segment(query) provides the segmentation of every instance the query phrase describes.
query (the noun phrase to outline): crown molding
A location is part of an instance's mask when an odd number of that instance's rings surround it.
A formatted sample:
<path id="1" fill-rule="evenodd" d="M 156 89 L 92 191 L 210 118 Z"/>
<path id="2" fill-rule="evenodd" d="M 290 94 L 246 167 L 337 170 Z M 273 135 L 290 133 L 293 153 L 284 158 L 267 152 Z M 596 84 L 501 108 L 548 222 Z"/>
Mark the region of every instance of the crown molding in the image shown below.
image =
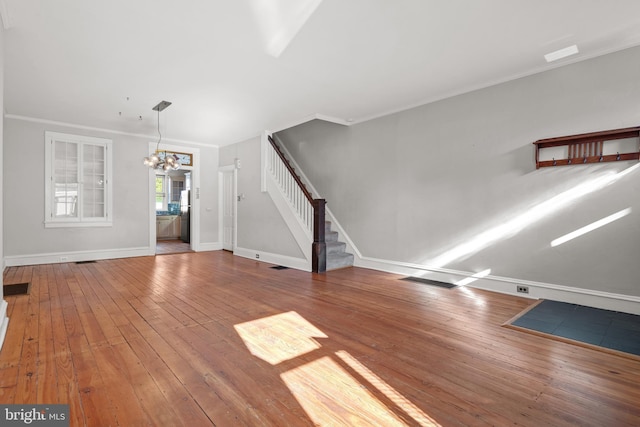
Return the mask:
<path id="1" fill-rule="evenodd" d="M 5 119 L 12 119 L 58 126 L 62 126 L 72 128 L 92 131 L 143 138 L 153 140 L 157 138 L 157 135 L 152 135 L 140 134 L 110 129 L 82 125 L 45 119 L 43 119 L 26 116 L 11 114 L 4 114 Z M 199 142 L 162 137 L 163 141 L 193 146 L 198 146 L 210 148 L 218 148 L 218 145 L 212 144 L 207 144 Z"/>
<path id="2" fill-rule="evenodd" d="M 434 97 L 424 98 L 416 102 L 404 105 L 377 113 L 357 118 L 349 122 L 349 125 L 362 123 L 398 113 L 455 97 L 495 86 L 546 72 L 559 68 L 575 64 L 597 58 L 603 56 L 620 52 L 629 49 L 640 47 L 640 39 L 636 38 L 624 44 L 610 49 L 602 49 L 588 53 L 581 53 L 574 56 L 550 63 L 546 63 L 525 72 L 512 74 L 508 76 L 492 80 L 483 84 L 475 85 L 468 85 L 441 94 Z"/>
<path id="3" fill-rule="evenodd" d="M 318 113 L 315 113 L 296 120 L 291 121 L 276 127 L 269 130 L 269 132 L 273 133 L 288 129 L 302 124 L 314 120 L 321 120 L 345 126 L 349 126 L 354 123 L 351 121 L 326 115 Z"/>

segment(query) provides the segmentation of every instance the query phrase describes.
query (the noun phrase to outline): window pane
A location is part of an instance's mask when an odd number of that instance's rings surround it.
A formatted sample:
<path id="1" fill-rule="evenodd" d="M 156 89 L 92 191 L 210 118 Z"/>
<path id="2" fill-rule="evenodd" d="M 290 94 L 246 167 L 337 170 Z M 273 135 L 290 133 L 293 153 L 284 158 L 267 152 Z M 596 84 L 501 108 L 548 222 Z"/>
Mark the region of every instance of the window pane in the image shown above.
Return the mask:
<path id="1" fill-rule="evenodd" d="M 82 174 L 83 172 L 82 203 L 83 210 L 82 214 L 84 218 L 100 218 L 105 216 L 104 206 L 105 202 L 105 192 L 103 191 L 104 183 L 104 171 L 105 147 L 101 145 L 83 144 L 83 151 Z"/>
<path id="2" fill-rule="evenodd" d="M 74 143 L 56 141 L 55 146 L 55 165 L 54 178 L 56 183 L 78 183 L 78 177 L 77 173 L 78 165 L 78 144 Z"/>
<path id="3" fill-rule="evenodd" d="M 160 211 L 165 210 L 165 175 L 156 175 L 155 183 L 156 195 L 156 211 Z"/>
<path id="4" fill-rule="evenodd" d="M 77 218 L 78 214 L 77 209 L 77 204 L 78 184 L 72 184 L 60 183 L 62 184 L 55 183 L 55 188 L 53 212 L 54 216 L 58 218 Z"/>
<path id="5" fill-rule="evenodd" d="M 179 202 L 180 200 L 181 192 L 184 188 L 184 181 L 174 181 L 176 180 L 172 181 L 171 201 L 174 202 Z"/>
<path id="6" fill-rule="evenodd" d="M 56 141 L 55 146 L 53 212 L 53 216 L 57 218 L 78 218 L 78 213 L 77 206 L 79 185 L 77 172 L 78 166 L 78 144 L 69 142 Z"/>

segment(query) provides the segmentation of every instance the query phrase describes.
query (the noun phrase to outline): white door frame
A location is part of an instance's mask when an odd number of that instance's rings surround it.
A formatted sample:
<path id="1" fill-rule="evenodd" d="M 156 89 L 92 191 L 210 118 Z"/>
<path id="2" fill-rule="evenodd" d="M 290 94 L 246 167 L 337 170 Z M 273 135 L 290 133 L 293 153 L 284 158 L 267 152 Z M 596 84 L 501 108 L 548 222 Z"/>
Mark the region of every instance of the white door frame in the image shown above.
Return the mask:
<path id="1" fill-rule="evenodd" d="M 218 195 L 219 195 L 218 209 L 219 227 L 218 234 L 220 237 L 220 241 L 222 248 L 224 245 L 224 188 L 224 172 L 233 172 L 233 178 L 232 199 L 234 216 L 233 223 L 232 249 L 234 253 L 237 246 L 237 169 L 235 165 L 228 165 L 226 166 L 219 167 L 218 177 L 219 187 Z"/>
<path id="2" fill-rule="evenodd" d="M 192 171 L 191 207 L 190 224 L 190 246 L 192 250 L 198 252 L 200 249 L 200 149 L 195 147 L 162 144 L 162 150 L 183 153 L 185 152 L 192 153 L 193 166 L 182 166 L 181 169 Z M 156 226 L 155 193 L 155 179 L 156 171 L 153 169 L 149 169 L 149 255 L 154 255 L 156 252 Z M 149 153 L 153 153 L 157 146 L 157 142 L 149 142 Z"/>

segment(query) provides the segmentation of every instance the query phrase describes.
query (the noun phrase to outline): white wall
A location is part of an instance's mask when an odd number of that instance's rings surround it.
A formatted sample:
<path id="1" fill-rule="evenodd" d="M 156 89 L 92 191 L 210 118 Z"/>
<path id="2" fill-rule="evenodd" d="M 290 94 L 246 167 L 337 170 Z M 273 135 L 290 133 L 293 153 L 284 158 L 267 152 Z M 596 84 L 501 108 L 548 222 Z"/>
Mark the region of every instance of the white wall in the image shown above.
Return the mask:
<path id="1" fill-rule="evenodd" d="M 261 192 L 260 181 L 260 170 L 261 155 L 260 136 L 249 140 L 220 148 L 220 166 L 226 166 L 234 164 L 235 159 L 239 159 L 241 167 L 237 171 L 237 193 L 243 197 L 237 204 L 237 254 L 254 258 L 256 253 L 260 254 L 260 259 L 279 264 L 287 265 L 290 258 L 299 259 L 305 259 L 294 238 L 270 197 L 266 192 Z"/>
<path id="2" fill-rule="evenodd" d="M 4 131 L 5 151 L 4 171 L 5 181 L 3 194 L 5 206 L 4 225 L 4 255 L 9 265 L 49 262 L 58 262 L 62 256 L 71 261 L 77 260 L 146 255 L 154 252 L 155 248 L 149 248 L 149 221 L 151 216 L 149 198 L 149 172 L 140 159 L 148 155 L 149 140 L 144 138 L 11 118 L 6 118 Z M 101 137 L 113 140 L 113 226 L 102 228 L 44 228 L 44 131 L 52 131 Z M 217 157 L 218 148 L 201 148 L 200 215 L 200 241 L 205 249 L 218 246 Z"/>
<path id="3" fill-rule="evenodd" d="M 221 240 L 219 236 L 218 223 L 218 172 L 217 168 L 219 161 L 219 149 L 216 147 L 204 147 L 200 146 L 199 151 L 201 160 L 200 177 L 200 244 L 201 250 L 206 250 L 221 249 Z"/>
<path id="4" fill-rule="evenodd" d="M 0 274 L 0 350 L 2 347 L 8 325 L 7 308 L 8 304 L 4 299 L 2 284 L 3 284 L 3 278 Z M 0 26 L 0 111 L 4 117 L 4 113 L 4 34 L 4 30 L 2 26 Z M 0 225 L 2 222 L 4 205 L 3 207 L 3 158 L 4 152 L 3 133 L 4 119 L 0 121 Z M 3 245 L 0 245 L 0 260 L 2 260 L 2 271 L 4 271 Z M 0 242 L 3 242 L 3 231 L 0 226 Z"/>
<path id="5" fill-rule="evenodd" d="M 363 257 L 398 265 L 416 265 L 431 269 L 449 269 L 473 274 L 487 269 L 500 280 L 530 281 L 587 290 L 591 293 L 603 292 L 640 297 L 640 264 L 637 260 L 640 249 L 640 170 L 613 176 L 639 163 L 627 162 L 552 168 L 535 170 L 533 142 L 542 138 L 634 126 L 640 124 L 640 49 L 636 48 L 564 67 L 347 127 L 315 120 L 277 134 L 340 222 Z M 551 240 L 628 207 L 633 213 L 603 228 L 552 249 Z M 592 182 L 591 192 L 573 200 L 570 191 Z"/>

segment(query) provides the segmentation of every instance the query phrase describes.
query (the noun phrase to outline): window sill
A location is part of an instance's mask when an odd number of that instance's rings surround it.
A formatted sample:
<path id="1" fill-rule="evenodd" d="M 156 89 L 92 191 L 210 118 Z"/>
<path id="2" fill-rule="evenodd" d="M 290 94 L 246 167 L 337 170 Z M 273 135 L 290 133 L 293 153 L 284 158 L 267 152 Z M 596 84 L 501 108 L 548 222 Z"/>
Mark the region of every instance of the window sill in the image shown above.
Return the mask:
<path id="1" fill-rule="evenodd" d="M 45 222 L 44 224 L 45 228 L 61 228 L 94 227 L 111 227 L 113 226 L 112 222 L 108 221 L 104 221 L 88 222 L 90 221 L 82 222 L 70 222 L 57 221 L 55 222 Z"/>

